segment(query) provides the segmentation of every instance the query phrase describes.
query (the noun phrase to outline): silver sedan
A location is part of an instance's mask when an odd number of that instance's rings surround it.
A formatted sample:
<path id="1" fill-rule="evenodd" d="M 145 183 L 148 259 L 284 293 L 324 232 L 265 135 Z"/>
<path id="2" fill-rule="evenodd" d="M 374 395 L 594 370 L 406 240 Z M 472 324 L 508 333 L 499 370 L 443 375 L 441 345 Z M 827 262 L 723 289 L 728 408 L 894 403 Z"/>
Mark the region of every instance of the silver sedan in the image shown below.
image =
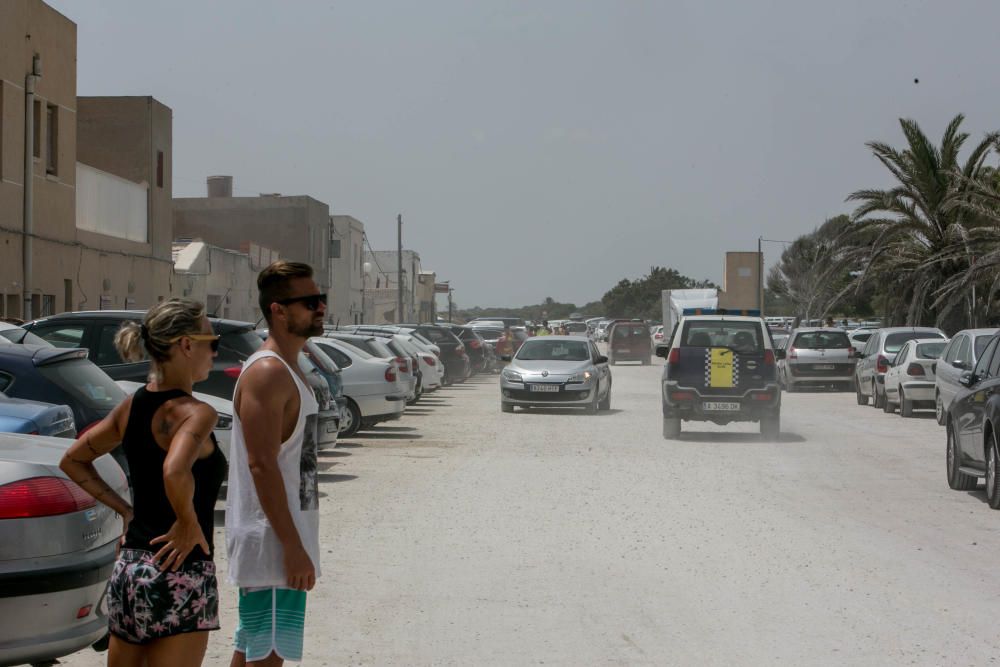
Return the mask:
<path id="1" fill-rule="evenodd" d="M 513 412 L 515 407 L 582 407 L 593 413 L 610 409 L 612 379 L 606 357 L 601 354 L 592 340 L 574 336 L 546 336 L 527 339 L 501 374 L 501 411 Z"/>

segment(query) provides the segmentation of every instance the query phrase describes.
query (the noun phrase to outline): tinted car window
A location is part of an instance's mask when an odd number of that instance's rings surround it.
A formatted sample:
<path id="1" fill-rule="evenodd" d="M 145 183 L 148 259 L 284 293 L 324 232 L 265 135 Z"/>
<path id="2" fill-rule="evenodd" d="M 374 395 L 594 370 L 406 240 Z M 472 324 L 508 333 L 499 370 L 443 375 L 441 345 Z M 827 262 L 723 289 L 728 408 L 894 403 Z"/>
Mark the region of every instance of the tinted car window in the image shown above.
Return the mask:
<path id="1" fill-rule="evenodd" d="M 944 338 L 941 334 L 934 332 L 917 332 L 909 331 L 907 332 L 900 332 L 890 333 L 886 338 L 884 349 L 886 353 L 894 354 L 897 353 L 904 343 L 910 340 L 921 338 Z"/>
<path id="2" fill-rule="evenodd" d="M 331 345 L 317 344 L 337 365 L 341 369 L 346 368 L 352 365 L 353 361 L 348 355 L 342 352 Z"/>
<path id="3" fill-rule="evenodd" d="M 955 361 L 961 361 L 970 366 L 972 361 L 971 354 L 971 348 L 968 336 L 963 336 L 957 353 L 955 357 Z M 977 358 L 981 357 L 981 352 L 977 357 Z"/>
<path id="4" fill-rule="evenodd" d="M 40 374 L 47 378 L 66 392 L 79 400 L 88 408 L 103 410 L 111 410 L 125 398 L 125 394 L 107 374 L 87 359 L 71 359 L 37 367 Z"/>
<path id="5" fill-rule="evenodd" d="M 990 377 L 989 368 L 991 359 L 995 352 L 997 345 L 997 339 L 993 338 L 990 342 L 977 363 L 973 372 L 977 379 L 980 380 Z"/>
<path id="6" fill-rule="evenodd" d="M 543 339 L 533 339 L 522 345 L 517 354 L 516 359 L 524 361 L 542 360 L 565 361 L 585 361 L 590 359 L 588 344 L 582 341 L 551 341 Z"/>
<path id="7" fill-rule="evenodd" d="M 852 335 L 853 339 L 862 342 L 866 342 L 871 338 L 872 334 L 870 332 L 866 333 L 861 333 Z"/>
<path id="8" fill-rule="evenodd" d="M 762 354 L 763 346 L 760 326 L 756 322 L 715 320 L 686 322 L 680 343 L 684 347 L 729 347 L 741 354 Z"/>
<path id="9" fill-rule="evenodd" d="M 975 338 L 975 358 L 979 358 L 982 354 L 992 337 L 991 335 L 980 335 Z"/>
<path id="10" fill-rule="evenodd" d="M 36 335 L 21 328 L 0 329 L 0 337 L 13 343 L 35 345 L 39 345 L 51 347 L 51 344 Z"/>
<path id="11" fill-rule="evenodd" d="M 82 343 L 85 333 L 85 327 L 81 325 L 54 325 L 49 327 L 41 326 L 32 328 L 31 331 L 52 345 L 59 348 L 73 348 L 82 347 Z"/>
<path id="12" fill-rule="evenodd" d="M 851 347 L 849 339 L 845 332 L 835 331 L 816 331 L 798 333 L 792 346 L 796 348 L 805 349 L 846 349 Z"/>
<path id="13" fill-rule="evenodd" d="M 993 353 L 991 362 L 989 365 L 989 371 L 990 377 L 997 378 L 995 377 L 1000 377 L 1000 354 Z"/>
<path id="14" fill-rule="evenodd" d="M 922 359 L 938 359 L 943 351 L 946 344 L 943 342 L 939 343 L 924 343 L 916 345 L 916 357 Z"/>
<path id="15" fill-rule="evenodd" d="M 946 362 L 950 364 L 953 360 L 957 352 L 958 346 L 958 339 L 953 338 L 946 346 L 944 353 L 942 355 L 942 359 Z"/>
<path id="16" fill-rule="evenodd" d="M 4 390 L 12 384 L 13 378 L 11 375 L 4 373 L 0 373 L 0 391 Z"/>
<path id="17" fill-rule="evenodd" d="M 217 361 L 242 363 L 260 348 L 263 343 L 262 339 L 251 330 L 239 330 L 226 333 L 221 335 Z"/>

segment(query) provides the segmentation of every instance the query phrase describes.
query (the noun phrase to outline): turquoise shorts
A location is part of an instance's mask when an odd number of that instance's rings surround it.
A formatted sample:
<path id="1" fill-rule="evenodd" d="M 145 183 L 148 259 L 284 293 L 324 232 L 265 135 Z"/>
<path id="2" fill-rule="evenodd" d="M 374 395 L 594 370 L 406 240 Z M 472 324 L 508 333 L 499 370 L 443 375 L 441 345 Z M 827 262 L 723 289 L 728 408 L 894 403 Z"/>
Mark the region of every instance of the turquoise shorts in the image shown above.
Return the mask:
<path id="1" fill-rule="evenodd" d="M 235 637 L 235 650 L 244 654 L 247 662 L 263 660 L 273 652 L 286 661 L 298 662 L 302 660 L 306 598 L 306 591 L 273 587 L 258 588 L 239 588 L 239 599 L 238 626 Z"/>

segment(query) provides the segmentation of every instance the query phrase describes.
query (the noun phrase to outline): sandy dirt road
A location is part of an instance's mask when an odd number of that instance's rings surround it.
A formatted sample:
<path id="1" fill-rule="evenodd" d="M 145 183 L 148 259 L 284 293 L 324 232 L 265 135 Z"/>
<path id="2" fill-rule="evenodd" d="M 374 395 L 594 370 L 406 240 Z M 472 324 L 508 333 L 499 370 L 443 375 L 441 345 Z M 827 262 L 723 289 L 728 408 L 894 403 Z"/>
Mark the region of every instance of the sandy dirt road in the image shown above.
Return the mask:
<path id="1" fill-rule="evenodd" d="M 782 436 L 777 442 L 762 442 L 755 425 L 686 425 L 682 441 L 668 442 L 661 438 L 658 366 L 615 366 L 612 411 L 596 416 L 546 410 L 501 414 L 496 377 L 480 377 L 428 397 L 399 420 L 321 454 L 323 577 L 310 598 L 305 665 L 558 665 L 985 664 L 1000 655 L 995 619 L 1000 606 L 996 556 L 1000 551 L 1000 515 L 988 509 L 982 492 L 951 492 L 945 483 L 943 431 L 929 414 L 911 420 L 856 405 L 852 393 L 798 393 L 784 396 Z M 235 622 L 235 592 L 223 583 L 222 631 L 213 633 L 206 665 L 227 665 Z M 62 660 L 69 665 L 103 665 L 103 658 L 89 650 Z"/>

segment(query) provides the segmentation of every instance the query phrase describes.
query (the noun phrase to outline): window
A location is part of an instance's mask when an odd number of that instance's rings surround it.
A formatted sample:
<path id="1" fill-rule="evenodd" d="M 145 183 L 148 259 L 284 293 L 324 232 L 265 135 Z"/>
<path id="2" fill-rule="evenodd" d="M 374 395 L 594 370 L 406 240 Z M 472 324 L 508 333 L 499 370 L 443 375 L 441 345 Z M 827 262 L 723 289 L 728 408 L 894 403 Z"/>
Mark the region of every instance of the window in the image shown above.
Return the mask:
<path id="1" fill-rule="evenodd" d="M 762 332 L 758 323 L 747 321 L 706 320 L 693 320 L 685 323 L 681 346 L 686 347 L 728 347 L 741 354 L 762 354 Z"/>
<path id="2" fill-rule="evenodd" d="M 54 325 L 48 326 L 33 327 L 31 331 L 54 346 L 61 348 L 73 348 L 80 347 L 85 334 L 85 327 L 77 325 Z"/>
<path id="3" fill-rule="evenodd" d="M 851 347 L 850 341 L 844 332 L 832 331 L 822 331 L 804 332 L 797 334 L 792 347 L 803 349 L 847 349 Z"/>
<path id="4" fill-rule="evenodd" d="M 995 378 L 1000 377 L 1000 354 L 994 353 L 992 360 L 989 366 L 989 374 L 991 378 Z"/>
<path id="5" fill-rule="evenodd" d="M 949 364 L 952 362 L 957 352 L 960 338 L 953 339 L 947 344 L 942 356 L 943 361 Z"/>
<path id="6" fill-rule="evenodd" d="M 98 339 L 97 347 L 97 351 L 95 363 L 101 367 L 126 363 L 120 356 L 114 344 L 114 339 L 120 327 L 118 323 L 113 325 L 106 325 L 101 328 Z M 147 357 L 144 352 L 143 358 Z"/>
<path id="7" fill-rule="evenodd" d="M 332 346 L 320 344 L 317 345 L 336 363 L 338 367 L 342 369 L 351 366 L 353 362 L 350 357 Z"/>
<path id="8" fill-rule="evenodd" d="M 892 366 L 897 366 L 901 365 L 906 358 L 909 352 L 910 343 L 906 343 L 897 353 L 895 357 L 892 361 Z"/>
<path id="9" fill-rule="evenodd" d="M 0 391 L 3 391 L 12 385 L 14 379 L 11 375 L 4 373 L 0 373 Z"/>
<path id="10" fill-rule="evenodd" d="M 46 155 L 46 170 L 47 174 L 58 175 L 58 107 L 49 103 L 46 112 L 46 126 L 47 132 Z"/>
<path id="11" fill-rule="evenodd" d="M 156 186 L 162 189 L 164 180 L 164 155 L 163 151 L 157 151 L 156 164 Z"/>
<path id="12" fill-rule="evenodd" d="M 41 158 L 41 124 L 42 120 L 41 115 L 41 101 L 35 98 L 33 108 L 33 122 L 34 126 L 33 143 L 33 154 L 35 158 Z"/>
<path id="13" fill-rule="evenodd" d="M 329 258 L 339 259 L 341 256 L 341 241 L 337 239 L 331 239 L 329 243 Z"/>
<path id="14" fill-rule="evenodd" d="M 64 279 L 64 312 L 73 312 L 73 284 L 71 279 Z"/>
<path id="15" fill-rule="evenodd" d="M 963 336 L 962 340 L 955 358 L 954 362 L 962 362 L 967 369 L 972 366 L 971 347 L 968 336 Z"/>
<path id="16" fill-rule="evenodd" d="M 975 358 L 978 359 L 985 349 L 992 337 L 991 335 L 981 335 L 976 337 L 974 346 Z"/>
<path id="17" fill-rule="evenodd" d="M 977 363 L 973 372 L 976 381 L 980 381 L 986 378 L 990 377 L 989 369 L 991 360 L 997 347 L 997 339 L 993 339 L 989 344 Z"/>
<path id="18" fill-rule="evenodd" d="M 41 305 L 41 316 L 43 317 L 50 316 L 55 314 L 55 295 L 43 295 Z"/>
<path id="19" fill-rule="evenodd" d="M 908 331 L 910 332 L 903 332 L 891 333 L 886 337 L 885 346 L 885 350 L 886 354 L 895 354 L 902 346 L 907 341 L 920 338 L 944 338 L 943 334 L 932 332 Z"/>

